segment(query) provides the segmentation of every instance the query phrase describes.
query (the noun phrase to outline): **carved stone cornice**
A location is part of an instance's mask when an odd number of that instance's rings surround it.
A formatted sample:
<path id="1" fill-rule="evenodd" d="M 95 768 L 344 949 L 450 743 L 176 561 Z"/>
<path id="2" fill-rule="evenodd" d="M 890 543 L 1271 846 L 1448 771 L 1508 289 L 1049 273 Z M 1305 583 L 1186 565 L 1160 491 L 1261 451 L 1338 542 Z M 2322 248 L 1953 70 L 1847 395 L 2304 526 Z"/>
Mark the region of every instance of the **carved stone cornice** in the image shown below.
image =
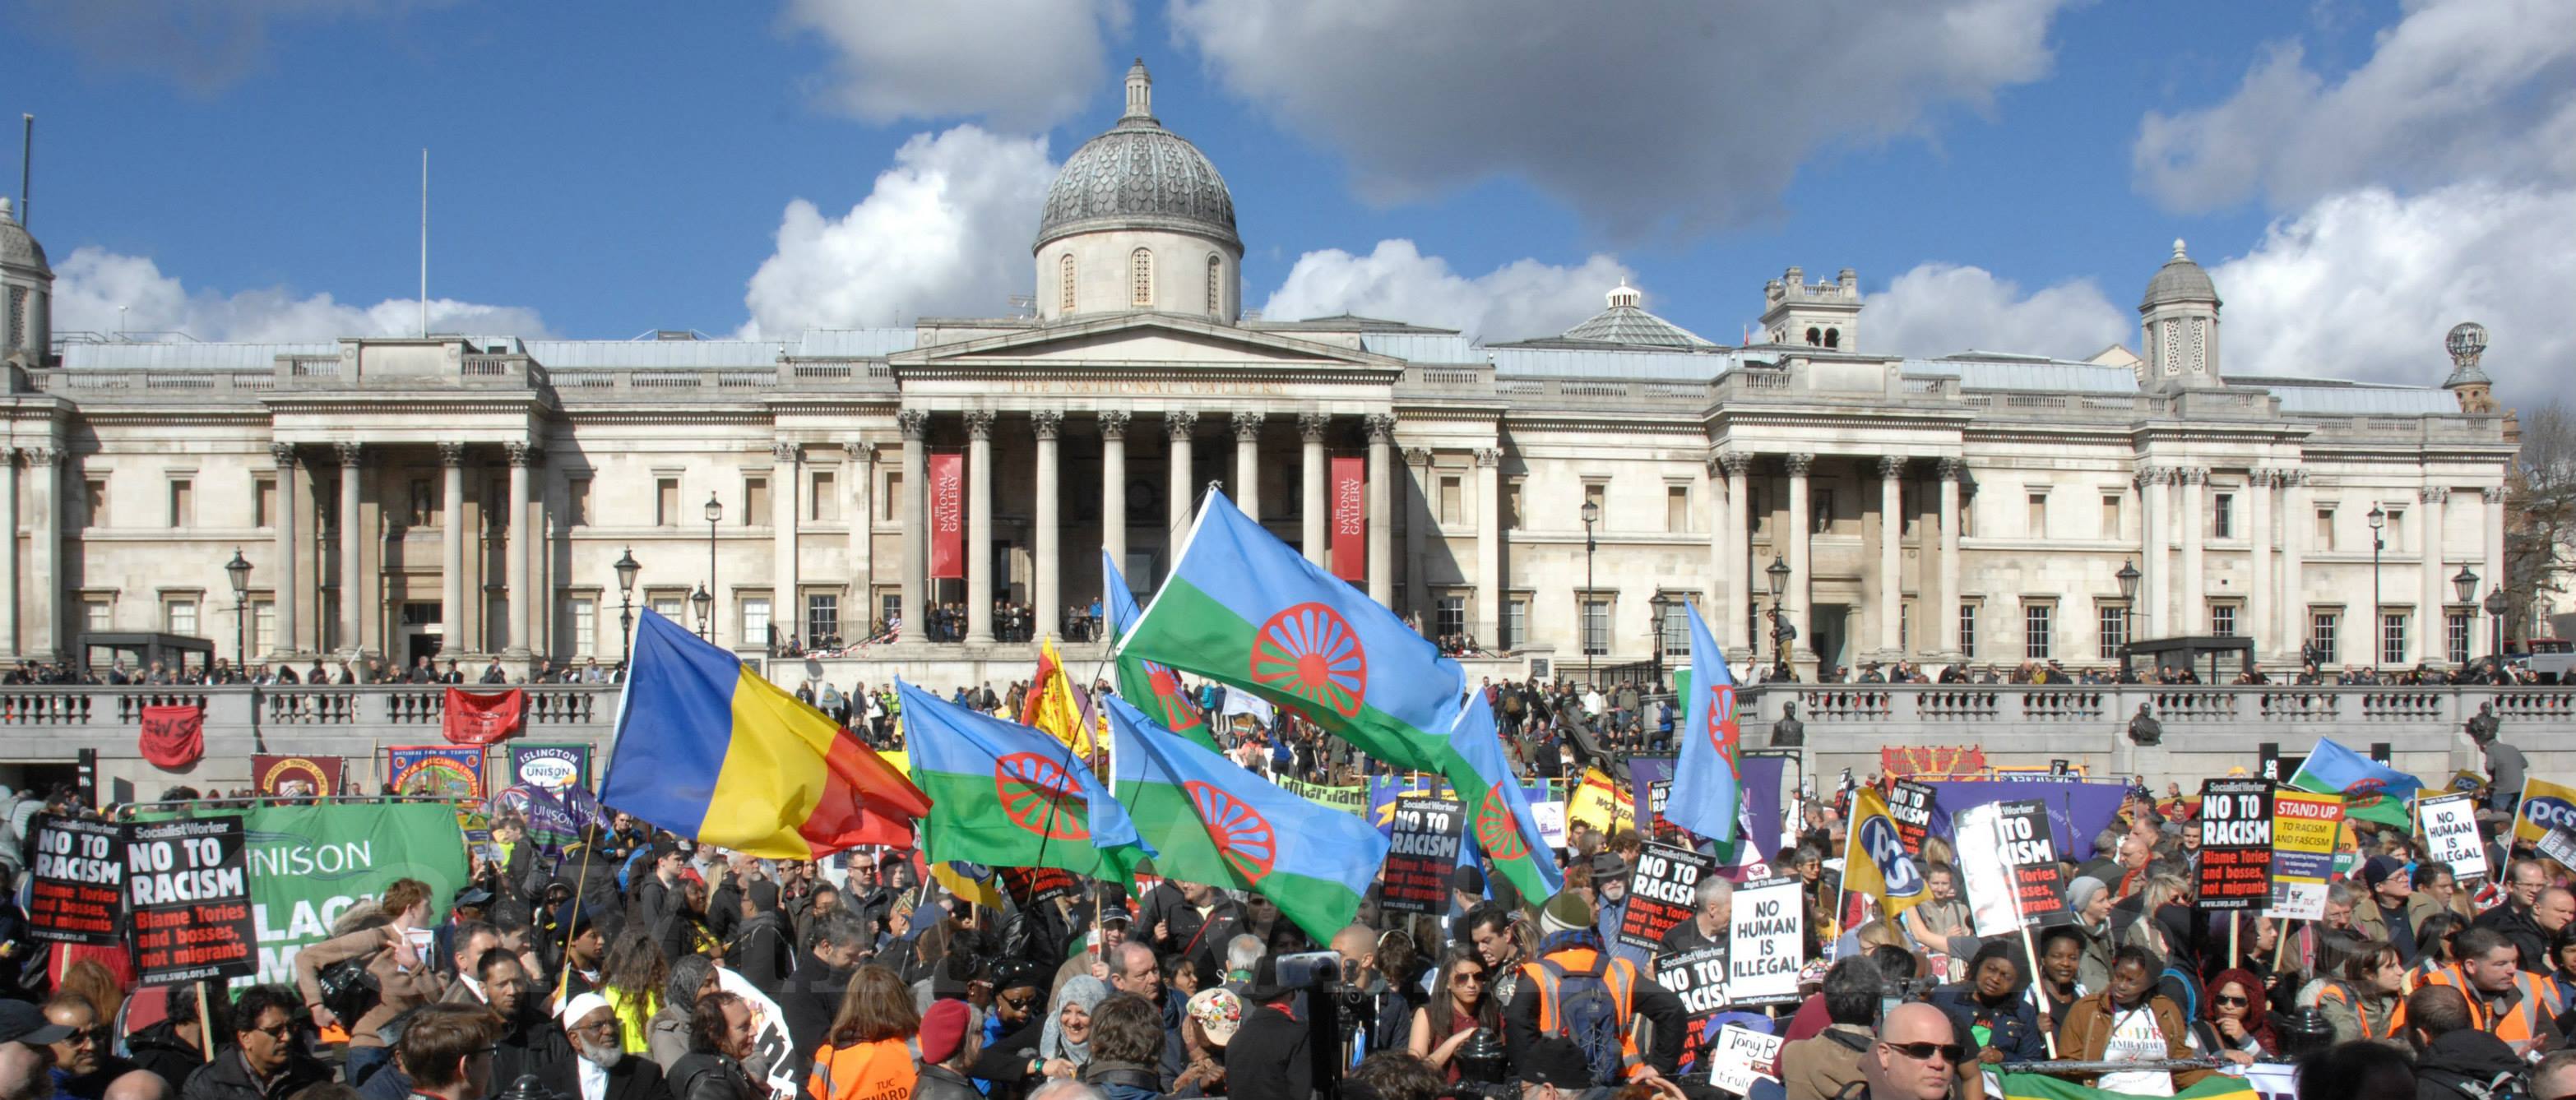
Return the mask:
<path id="1" fill-rule="evenodd" d="M 992 426 L 997 416 L 991 409 L 970 409 L 963 414 L 963 419 L 970 441 L 989 441 Z"/>
<path id="2" fill-rule="evenodd" d="M 1104 439 L 1116 439 L 1123 440 L 1131 420 L 1131 413 L 1126 410 L 1116 409 L 1098 411 L 1097 416 L 1099 430 Z"/>
<path id="3" fill-rule="evenodd" d="M 437 446 L 440 464 L 443 468 L 461 468 L 464 462 L 465 444 L 458 442 L 439 442 Z"/>
<path id="4" fill-rule="evenodd" d="M 1309 444 L 1317 444 L 1322 442 L 1328 430 L 1332 419 L 1329 414 L 1317 412 L 1308 412 L 1299 414 L 1298 421 L 1302 442 Z"/>
<path id="5" fill-rule="evenodd" d="M 897 425 L 902 438 L 907 441 L 916 441 L 925 439 L 931 415 L 924 410 L 907 408 L 899 411 L 896 415 Z"/>
<path id="6" fill-rule="evenodd" d="M 1041 409 L 1031 411 L 1032 432 L 1035 438 L 1042 441 L 1051 441 L 1059 438 L 1064 414 L 1057 410 Z"/>
<path id="7" fill-rule="evenodd" d="M 1265 414 L 1251 410 L 1235 410 L 1231 416 L 1231 425 L 1235 439 L 1240 443 L 1257 442 L 1266 418 Z"/>

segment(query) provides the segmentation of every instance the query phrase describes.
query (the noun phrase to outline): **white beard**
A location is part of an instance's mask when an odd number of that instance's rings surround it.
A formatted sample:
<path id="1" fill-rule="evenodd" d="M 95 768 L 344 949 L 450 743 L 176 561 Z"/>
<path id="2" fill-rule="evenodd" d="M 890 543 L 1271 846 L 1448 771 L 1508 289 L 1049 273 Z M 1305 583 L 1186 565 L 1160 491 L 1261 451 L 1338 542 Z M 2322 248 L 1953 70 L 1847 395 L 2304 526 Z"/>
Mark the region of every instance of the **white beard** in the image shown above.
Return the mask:
<path id="1" fill-rule="evenodd" d="M 621 1046 L 594 1047 L 586 1040 L 576 1038 L 574 1044 L 580 1057 L 603 1069 L 611 1068 L 624 1058 L 624 1052 Z"/>

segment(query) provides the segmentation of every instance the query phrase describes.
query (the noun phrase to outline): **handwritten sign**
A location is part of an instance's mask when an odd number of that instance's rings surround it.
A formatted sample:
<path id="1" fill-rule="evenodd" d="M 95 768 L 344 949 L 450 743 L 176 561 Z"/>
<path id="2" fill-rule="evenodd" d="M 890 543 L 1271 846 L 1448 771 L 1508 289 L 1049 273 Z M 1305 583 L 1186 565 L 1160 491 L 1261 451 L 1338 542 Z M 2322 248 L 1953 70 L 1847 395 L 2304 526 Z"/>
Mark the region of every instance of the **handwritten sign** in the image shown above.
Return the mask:
<path id="1" fill-rule="evenodd" d="M 2200 849 L 2198 904 L 2204 911 L 2231 911 L 2261 908 L 2270 903 L 2274 840 L 2273 785 L 2263 779 L 2212 779 L 2204 782 L 2198 818 Z"/>
<path id="2" fill-rule="evenodd" d="M 27 917 L 32 938 L 54 942 L 105 945 L 120 944 L 125 842 L 124 829 L 111 823 L 41 813 L 33 821 L 35 841 L 32 856 Z"/>
<path id="3" fill-rule="evenodd" d="M 1690 919 L 1696 908 L 1696 886 L 1703 876 L 1714 874 L 1716 859 L 1691 850 L 1650 842 L 1643 847 L 1631 876 L 1619 938 L 1624 943 L 1652 950 L 1659 948 L 1663 935 L 1684 919 Z"/>
<path id="4" fill-rule="evenodd" d="M 1766 1071 L 1777 1058 L 1785 1037 L 1758 1033 L 1738 1025 L 1722 1027 L 1710 1053 L 1711 1070 L 1710 1083 L 1716 1088 L 1739 1095 L 1749 1094 L 1756 1080 L 1779 1080 Z"/>
<path id="5" fill-rule="evenodd" d="M 254 974 L 258 970 L 257 940 L 252 918 L 242 816 L 233 815 L 132 825 L 126 852 L 126 901 L 133 918 L 135 960 L 140 984 L 167 984 Z"/>
<path id="6" fill-rule="evenodd" d="M 1389 849 L 1383 868 L 1385 886 L 1381 904 L 1387 910 L 1437 915 L 1448 907 L 1450 878 L 1459 861 L 1464 821 L 1463 805 L 1456 800 L 1424 797 L 1404 797 L 1397 800 Z"/>
<path id="7" fill-rule="evenodd" d="M 1798 1000 L 1798 973 L 1803 963 L 1804 912 L 1797 880 L 1786 880 L 1737 890 L 1733 898 L 1727 978 L 1727 999 L 1734 1004 L 1792 1003 Z"/>

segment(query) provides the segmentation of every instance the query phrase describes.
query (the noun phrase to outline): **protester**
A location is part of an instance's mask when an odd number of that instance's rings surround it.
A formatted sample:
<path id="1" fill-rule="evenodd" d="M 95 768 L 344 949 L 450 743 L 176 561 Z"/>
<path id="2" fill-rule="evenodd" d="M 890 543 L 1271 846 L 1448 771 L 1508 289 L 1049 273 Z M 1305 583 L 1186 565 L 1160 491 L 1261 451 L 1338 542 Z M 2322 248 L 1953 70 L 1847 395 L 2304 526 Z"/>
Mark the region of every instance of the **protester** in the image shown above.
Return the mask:
<path id="1" fill-rule="evenodd" d="M 353 909 L 343 922 L 354 922 L 354 929 L 304 947 L 294 959 L 297 987 L 317 1027 L 346 1026 L 350 1038 L 343 1071 L 349 1084 L 359 1087 L 391 1057 L 390 1047 L 379 1029 L 408 1010 L 439 1000 L 448 983 L 426 963 L 418 948 L 428 935 L 431 889 L 418 879 L 403 878 L 388 885 L 371 913 Z M 318 981 L 322 969 L 352 958 L 361 961 L 377 992 L 377 1003 L 354 1021 L 340 1021 L 323 1002 Z"/>
<path id="2" fill-rule="evenodd" d="M 657 1062 L 627 1053 L 622 1045 L 621 1028 L 613 1008 L 597 993 L 583 993 L 567 999 L 557 1017 L 579 1059 L 576 1076 L 578 1093 L 567 1093 L 568 1100 L 673 1100 Z"/>
<path id="3" fill-rule="evenodd" d="M 277 1100 L 329 1079 L 332 1071 L 307 1053 L 303 1033 L 295 1017 L 298 997 L 284 986 L 260 985 L 241 990 L 233 999 L 231 1025 L 236 1041 L 218 1050 L 214 1058 L 190 1074 L 180 1093 L 182 1100 Z M 13 1003 L 0 1003 L 0 1039 L 17 1028 Z M 52 1041 L 60 1035 L 44 1038 L 20 1031 L 17 1043 L 0 1043 L 11 1048 L 32 1041 Z M 42 1021 L 31 1005 L 26 1014 Z"/>
<path id="4" fill-rule="evenodd" d="M 837 1017 L 815 1054 L 807 1092 L 815 1100 L 866 1100 L 909 1093 L 917 1074 L 909 1042 L 922 1025 L 911 992 L 895 973 L 879 965 L 861 966 L 851 980 Z"/>
<path id="5" fill-rule="evenodd" d="M 2158 1061 L 2191 1057 L 2188 1021 L 2175 1002 L 2156 992 L 2157 959 L 2141 947 L 2120 948 L 2106 988 L 2071 1005 L 2058 1033 L 2058 1056 L 2075 1061 Z M 2095 1086 L 2107 1091 L 2169 1096 L 2178 1086 L 2186 1088 L 2208 1075 L 2204 1069 L 2168 1073 L 2165 1069 L 2111 1072 L 2101 1075 Z"/>
<path id="6" fill-rule="evenodd" d="M 1491 976 L 1478 952 L 1471 949 L 1454 949 L 1439 969 L 1434 994 L 1428 1003 L 1415 1010 L 1408 1050 L 1453 1083 L 1460 1079 L 1460 1069 L 1451 1063 L 1458 1050 L 1475 1036 L 1478 1030 L 1500 1031 L 1499 999 L 1490 996 Z"/>
<path id="7" fill-rule="evenodd" d="M 736 994 L 721 991 L 700 997 L 693 1010 L 689 1053 L 683 1056 L 666 1077 L 673 1100 L 767 1100 L 766 1092 L 746 1072 L 741 1059 L 751 1056 L 755 1036 L 751 1006 Z M 808 1095 L 818 1100 L 827 1100 L 809 1084 Z M 619 1012 L 622 1044 L 623 1014 Z"/>

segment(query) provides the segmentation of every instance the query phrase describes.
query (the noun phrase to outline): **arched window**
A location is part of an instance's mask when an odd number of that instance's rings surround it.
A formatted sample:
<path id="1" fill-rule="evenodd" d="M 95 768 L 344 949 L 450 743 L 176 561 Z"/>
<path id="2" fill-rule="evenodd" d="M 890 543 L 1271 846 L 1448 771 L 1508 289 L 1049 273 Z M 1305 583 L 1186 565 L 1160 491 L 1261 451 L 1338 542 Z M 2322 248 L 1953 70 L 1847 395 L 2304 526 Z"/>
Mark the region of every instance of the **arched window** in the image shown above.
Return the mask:
<path id="1" fill-rule="evenodd" d="M 1214 254 L 1209 254 L 1206 264 L 1206 307 L 1209 314 L 1214 317 L 1222 317 L 1224 313 L 1224 300 L 1222 294 L 1221 280 L 1222 268 L 1220 257 Z"/>
<path id="2" fill-rule="evenodd" d="M 1820 328 L 1811 327 L 1806 330 L 1806 343 L 1810 346 L 1816 346 L 1822 344 Z"/>
<path id="3" fill-rule="evenodd" d="M 1137 307 L 1149 307 L 1154 304 L 1153 287 L 1152 255 L 1148 249 L 1138 248 L 1131 253 L 1131 304 Z"/>
<path id="4" fill-rule="evenodd" d="M 1066 253 L 1060 260 L 1059 312 L 1072 312 L 1076 305 L 1076 261 L 1072 255 Z"/>
<path id="5" fill-rule="evenodd" d="M 1829 349 L 1839 348 L 1839 329 L 1829 329 L 1824 332 L 1823 346 Z"/>

